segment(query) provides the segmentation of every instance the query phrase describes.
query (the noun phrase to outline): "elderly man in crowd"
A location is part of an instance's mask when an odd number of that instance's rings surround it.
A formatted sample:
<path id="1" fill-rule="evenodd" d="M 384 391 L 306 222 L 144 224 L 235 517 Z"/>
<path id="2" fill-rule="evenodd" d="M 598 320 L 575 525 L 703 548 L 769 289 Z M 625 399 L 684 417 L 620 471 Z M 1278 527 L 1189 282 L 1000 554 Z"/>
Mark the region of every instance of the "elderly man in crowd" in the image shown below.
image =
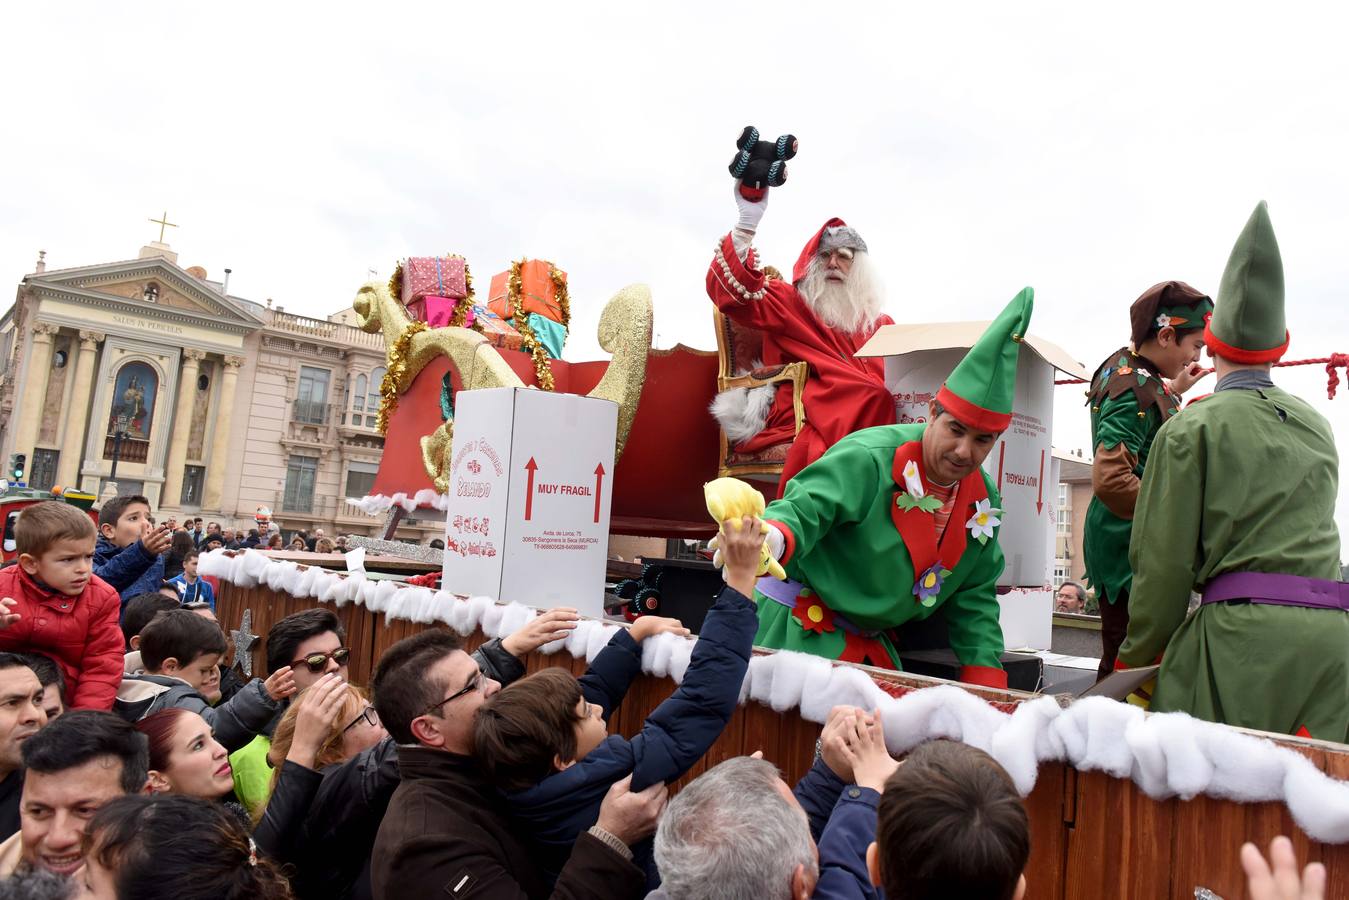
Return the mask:
<path id="1" fill-rule="evenodd" d="M 1064 613 L 1082 614 L 1085 610 L 1086 593 L 1082 585 L 1071 581 L 1064 581 L 1055 593 L 1055 612 Z"/>

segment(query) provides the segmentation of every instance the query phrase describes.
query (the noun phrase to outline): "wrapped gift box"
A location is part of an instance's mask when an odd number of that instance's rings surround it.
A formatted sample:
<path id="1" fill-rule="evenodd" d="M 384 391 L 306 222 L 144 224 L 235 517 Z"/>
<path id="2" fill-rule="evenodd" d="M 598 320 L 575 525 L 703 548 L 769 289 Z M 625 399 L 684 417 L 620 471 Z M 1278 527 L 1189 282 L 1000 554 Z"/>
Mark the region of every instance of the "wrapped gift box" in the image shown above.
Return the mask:
<path id="1" fill-rule="evenodd" d="M 556 296 L 556 286 L 551 276 L 552 265 L 544 260 L 524 260 L 521 265 L 521 302 L 524 313 L 536 313 L 562 324 L 563 316 L 561 305 Z M 489 308 L 503 319 L 510 319 L 515 315 L 509 300 L 509 289 L 510 269 L 494 276 L 491 282 L 489 293 Z"/>
<path id="2" fill-rule="evenodd" d="M 443 257 L 410 257 L 402 263 L 402 287 L 401 300 L 406 307 L 423 297 L 432 296 L 456 300 L 464 298 L 467 293 L 467 286 L 465 261 L 462 257 L 447 256 Z"/>
<path id="3" fill-rule="evenodd" d="M 457 305 L 465 301 L 437 296 L 426 296 L 407 303 L 408 312 L 415 318 L 434 328 L 450 326 L 451 318 Z"/>
<path id="4" fill-rule="evenodd" d="M 472 328 L 482 334 L 494 345 L 503 349 L 520 350 L 522 342 L 522 336 L 512 325 L 493 312 L 482 307 L 475 307 Z"/>
<path id="5" fill-rule="evenodd" d="M 528 318 L 528 325 L 551 359 L 561 359 L 564 345 L 567 335 L 567 329 L 562 325 L 537 313 L 529 313 Z"/>

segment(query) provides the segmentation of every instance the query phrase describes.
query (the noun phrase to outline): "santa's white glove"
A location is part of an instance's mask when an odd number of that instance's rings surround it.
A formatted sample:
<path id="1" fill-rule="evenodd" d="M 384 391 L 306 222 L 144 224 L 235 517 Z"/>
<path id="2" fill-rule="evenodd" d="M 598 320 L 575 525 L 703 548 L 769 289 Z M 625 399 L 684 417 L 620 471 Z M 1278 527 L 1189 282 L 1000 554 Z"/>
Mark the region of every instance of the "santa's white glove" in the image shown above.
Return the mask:
<path id="1" fill-rule="evenodd" d="M 760 222 L 766 210 L 769 192 L 765 191 L 763 199 L 757 202 L 749 200 L 740 193 L 740 183 L 738 179 L 733 185 L 733 193 L 739 212 L 739 219 L 736 226 L 737 230 L 751 234 L 755 233 Z"/>

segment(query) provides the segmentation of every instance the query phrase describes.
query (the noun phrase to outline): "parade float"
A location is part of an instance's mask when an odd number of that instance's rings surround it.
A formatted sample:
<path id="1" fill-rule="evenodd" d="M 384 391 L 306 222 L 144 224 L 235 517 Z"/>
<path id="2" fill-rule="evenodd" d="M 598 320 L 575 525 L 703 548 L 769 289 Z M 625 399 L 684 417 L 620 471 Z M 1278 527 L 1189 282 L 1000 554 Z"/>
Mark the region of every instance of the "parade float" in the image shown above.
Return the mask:
<path id="1" fill-rule="evenodd" d="M 535 611 L 510 595 L 452 589 L 465 561 L 488 562 L 503 587 L 502 569 L 539 565 L 507 549 L 513 539 L 498 518 L 535 520 L 543 503 L 537 454 L 486 448 L 468 391 L 554 393 L 603 401 L 611 407 L 613 469 L 592 465 L 591 484 L 566 498 L 575 515 L 616 534 L 705 539 L 715 531 L 704 507 L 702 485 L 720 475 L 773 474 L 775 458 L 736 459 L 706 410 L 715 392 L 743 371 L 735 356 L 752 339 L 716 317 L 718 352 L 652 349 L 650 292 L 640 284 L 621 289 L 604 307 L 598 334 L 609 361 L 564 362 L 560 342 L 545 343 L 539 308 L 555 312 L 564 338 L 569 316 L 565 276 L 548 263 L 528 267 L 526 260 L 499 276 L 488 304 L 475 303 L 465 265 L 458 297 L 404 302 L 403 283 L 365 285 L 353 303 L 366 331 L 383 333 L 389 356 L 380 417 L 387 439 L 373 495 L 359 500 L 368 512 L 446 516 L 446 560 L 425 564 L 424 576 L 407 580 L 380 570 L 378 558 L 331 568 L 255 551 L 207 554 L 200 571 L 218 578 L 221 621 L 243 623 L 233 636 L 241 665 L 261 665 L 259 636 L 282 617 L 320 603 L 333 605 L 347 632 L 353 681 L 367 683 L 375 662 L 391 644 L 427 626 L 450 626 L 471 646 L 519 628 Z M 1033 850 L 1027 877 L 1033 897 L 1241 897 L 1245 880 L 1236 856 L 1241 842 L 1291 835 L 1299 858 L 1327 864 L 1331 896 L 1349 898 L 1349 746 L 1252 732 L 1174 714 L 1156 715 L 1104 697 L 1073 698 L 979 687 L 786 652 L 760 651 L 751 662 L 737 714 L 692 778 L 723 759 L 760 750 L 793 782 L 810 766 L 821 722 L 836 703 L 882 709 L 890 751 L 900 754 L 929 737 L 963 740 L 991 752 L 1011 773 L 1031 812 Z M 644 644 L 642 677 L 610 724 L 630 736 L 688 668 L 693 639 L 663 635 Z M 570 637 L 531 656 L 528 669 L 562 664 L 579 673 L 621 624 L 590 614 Z M 1077 373 L 1050 349 L 1039 348 L 1035 390 L 1051 390 L 1056 369 L 1070 383 Z M 457 498 L 482 499 L 490 474 L 501 478 L 505 512 L 476 513 Z M 895 373 L 897 393 L 926 394 L 926 364 Z M 800 392 L 801 372 L 751 372 L 767 384 L 779 378 Z M 445 256 L 434 273 L 438 291 L 461 267 Z M 1013 471 L 1007 457 L 1033 459 L 1038 450 L 1007 447 L 999 478 Z M 566 604 L 595 610 L 600 598 L 579 595 Z M 959 347 L 964 338 L 945 333 L 934 349 Z M 1051 473 L 1019 484 L 1033 493 Z M 1047 442 L 1047 434 L 1028 426 L 1027 440 Z M 1026 558 L 1019 570 L 1033 573 L 1041 563 Z M 904 342 L 904 335 L 892 332 L 882 342 Z M 586 585 L 589 573 L 562 580 Z M 603 592 L 602 574 L 589 590 Z"/>

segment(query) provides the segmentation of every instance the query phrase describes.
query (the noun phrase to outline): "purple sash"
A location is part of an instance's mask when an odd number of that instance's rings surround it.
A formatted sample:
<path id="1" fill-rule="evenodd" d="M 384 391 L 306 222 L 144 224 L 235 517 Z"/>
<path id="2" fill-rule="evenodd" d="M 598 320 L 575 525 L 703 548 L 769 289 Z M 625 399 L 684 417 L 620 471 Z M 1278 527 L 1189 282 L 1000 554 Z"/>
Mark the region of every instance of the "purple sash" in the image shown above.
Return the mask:
<path id="1" fill-rule="evenodd" d="M 1247 600 L 1253 603 L 1349 611 L 1349 583 L 1272 573 L 1241 572 L 1219 575 L 1204 587 L 1202 600 L 1204 604 L 1234 600 Z"/>

